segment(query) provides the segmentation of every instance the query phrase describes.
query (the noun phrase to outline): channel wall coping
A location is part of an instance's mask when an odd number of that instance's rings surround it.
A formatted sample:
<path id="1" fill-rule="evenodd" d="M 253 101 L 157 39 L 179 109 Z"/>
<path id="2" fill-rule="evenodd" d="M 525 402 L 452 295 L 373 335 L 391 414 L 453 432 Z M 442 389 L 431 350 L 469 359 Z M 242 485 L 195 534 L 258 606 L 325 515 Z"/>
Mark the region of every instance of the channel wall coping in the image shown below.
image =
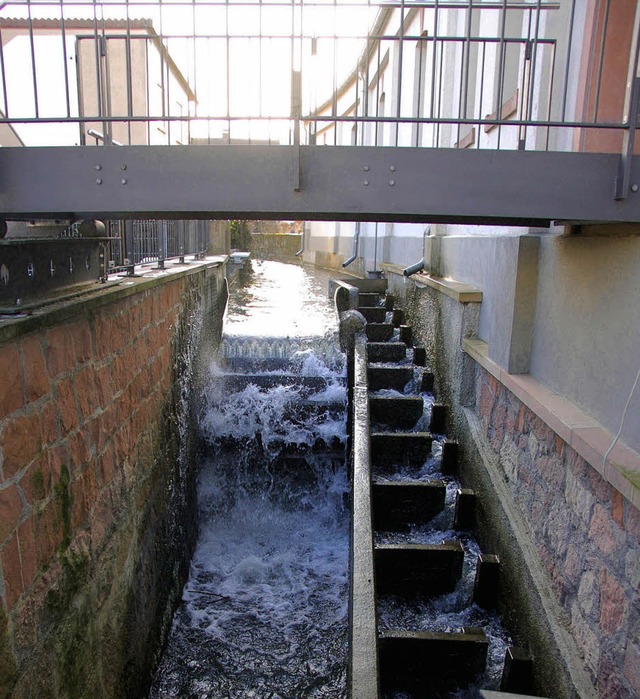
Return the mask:
<path id="1" fill-rule="evenodd" d="M 455 300 L 461 303 L 480 303 L 482 300 L 482 291 L 470 285 L 447 278 L 436 277 L 424 272 L 420 272 L 411 275 L 411 279 L 417 286 L 433 288 Z M 402 276 L 404 267 L 398 265 L 385 263 L 381 265 L 383 270 Z"/>
<path id="2" fill-rule="evenodd" d="M 167 267 L 163 270 L 156 267 L 136 267 L 135 277 L 118 276 L 104 283 L 94 282 L 65 290 L 60 290 L 41 302 L 26 305 L 23 313 L 0 315 L 0 343 L 14 339 L 22 335 L 42 327 L 49 327 L 57 323 L 71 319 L 80 313 L 116 301 L 175 279 L 218 267 L 226 263 L 228 256 L 224 255 L 207 256 L 200 260 L 181 263 L 166 262 Z"/>
<path id="3" fill-rule="evenodd" d="M 529 374 L 510 374 L 489 358 L 487 343 L 478 339 L 463 338 L 462 349 L 509 390 L 581 456 L 608 482 L 635 506 L 640 509 L 640 454 L 623 443 L 618 441 L 604 464 L 604 458 L 614 439 L 614 435 L 572 403 L 550 389 Z"/>

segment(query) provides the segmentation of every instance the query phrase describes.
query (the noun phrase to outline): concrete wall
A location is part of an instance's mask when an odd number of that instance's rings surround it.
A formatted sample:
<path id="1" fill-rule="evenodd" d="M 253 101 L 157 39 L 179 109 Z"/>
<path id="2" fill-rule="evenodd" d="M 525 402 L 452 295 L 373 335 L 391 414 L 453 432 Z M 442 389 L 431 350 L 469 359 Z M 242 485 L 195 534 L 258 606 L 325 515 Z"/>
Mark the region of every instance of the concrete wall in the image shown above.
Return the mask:
<path id="1" fill-rule="evenodd" d="M 209 352 L 219 338 L 226 289 L 222 259 L 154 278 L 133 280 L 22 319 L 0 322 L 0 695 L 20 697 L 143 697 L 186 574 L 195 534 L 194 509 L 195 486 L 191 458 L 195 444 L 190 396 L 195 393 Z"/>
<path id="2" fill-rule="evenodd" d="M 581 408 L 615 434 L 618 430 L 623 410 L 640 366 L 640 236 L 607 237 L 578 235 L 580 236 L 541 238 L 538 282 L 531 362 L 531 374 Z M 640 452 L 640 389 L 637 389 L 629 407 L 621 440 Z"/>

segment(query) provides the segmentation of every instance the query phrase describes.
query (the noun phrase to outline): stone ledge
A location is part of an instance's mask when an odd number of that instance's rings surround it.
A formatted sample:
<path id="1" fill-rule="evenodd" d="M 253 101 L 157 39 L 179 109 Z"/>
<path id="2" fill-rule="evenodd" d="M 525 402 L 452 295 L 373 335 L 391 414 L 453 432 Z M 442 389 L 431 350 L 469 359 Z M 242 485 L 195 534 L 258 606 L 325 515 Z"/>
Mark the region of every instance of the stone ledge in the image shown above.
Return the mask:
<path id="1" fill-rule="evenodd" d="M 411 280 L 418 286 L 423 287 L 431 287 L 461 303 L 480 303 L 482 300 L 482 291 L 476 288 L 461 282 L 445 278 L 434 277 L 424 272 L 419 272 L 411 276 Z M 384 263 L 381 266 L 384 271 L 403 276 L 404 267 L 397 265 Z"/>
<path id="2" fill-rule="evenodd" d="M 640 454 L 618 441 L 604 464 L 604 457 L 615 437 L 599 423 L 570 402 L 544 385 L 528 374 L 509 374 L 488 357 L 487 345 L 483 340 L 465 338 L 462 342 L 462 349 L 500 382 L 531 410 L 583 458 L 608 482 L 635 506 L 640 509 Z"/>

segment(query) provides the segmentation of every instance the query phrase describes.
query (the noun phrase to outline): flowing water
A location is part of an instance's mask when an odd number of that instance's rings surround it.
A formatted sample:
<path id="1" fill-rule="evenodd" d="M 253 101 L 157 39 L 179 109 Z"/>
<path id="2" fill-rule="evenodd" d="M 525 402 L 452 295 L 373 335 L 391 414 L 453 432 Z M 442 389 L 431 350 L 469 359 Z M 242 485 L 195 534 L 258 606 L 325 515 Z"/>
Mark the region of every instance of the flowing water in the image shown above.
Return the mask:
<path id="1" fill-rule="evenodd" d="M 211 377 L 202 401 L 200 428 L 207 447 L 199 465 L 198 499 L 200 532 L 190 572 L 150 697 L 231 698 L 346 697 L 348 573 L 348 512 L 344 503 L 348 485 L 344 458 L 346 393 L 344 360 L 338 349 L 335 315 L 327 294 L 327 276 L 295 265 L 255 261 L 242 271 L 232 290 L 219 363 L 211 367 Z"/>

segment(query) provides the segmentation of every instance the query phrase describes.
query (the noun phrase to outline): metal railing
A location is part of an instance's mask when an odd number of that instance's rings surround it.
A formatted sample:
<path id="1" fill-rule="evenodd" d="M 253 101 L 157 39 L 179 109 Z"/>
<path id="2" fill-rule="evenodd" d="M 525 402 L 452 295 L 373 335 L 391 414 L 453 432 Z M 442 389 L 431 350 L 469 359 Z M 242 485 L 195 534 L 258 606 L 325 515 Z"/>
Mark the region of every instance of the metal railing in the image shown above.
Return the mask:
<path id="1" fill-rule="evenodd" d="M 134 266 L 155 263 L 162 269 L 166 260 L 175 259 L 184 263 L 186 255 L 193 255 L 195 259 L 200 259 L 207 254 L 209 246 L 209 221 L 203 220 L 127 220 L 115 219 L 106 222 L 106 234 L 109 239 L 109 247 L 107 253 L 107 274 L 122 271 L 133 273 Z M 79 223 L 74 223 L 62 232 L 60 237 L 65 238 L 82 237 L 79 232 Z"/>
<path id="2" fill-rule="evenodd" d="M 633 93 L 637 68 L 638 9 L 612 0 L 584 3 L 580 0 L 368 0 L 359 3 L 353 0 L 241 0 L 158 0 L 154 2 L 91 0 L 9 0 L 0 9 L 0 142 L 6 145 L 215 144 L 256 143 L 401 146 L 621 152 L 623 136 L 636 126 Z M 612 58 L 626 52 L 629 57 L 623 66 Z"/>

